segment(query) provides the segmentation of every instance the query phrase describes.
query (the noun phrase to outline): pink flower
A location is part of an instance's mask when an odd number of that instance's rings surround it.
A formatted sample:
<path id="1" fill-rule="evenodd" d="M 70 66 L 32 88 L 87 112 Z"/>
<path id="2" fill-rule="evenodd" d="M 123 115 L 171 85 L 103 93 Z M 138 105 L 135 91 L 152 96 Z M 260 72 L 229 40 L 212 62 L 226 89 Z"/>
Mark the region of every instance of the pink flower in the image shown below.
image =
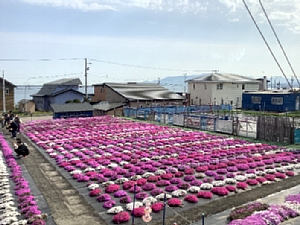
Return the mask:
<path id="1" fill-rule="evenodd" d="M 105 192 L 108 193 L 112 193 L 118 191 L 120 188 L 120 186 L 116 184 L 112 184 L 110 185 L 105 188 Z"/>
<path id="2" fill-rule="evenodd" d="M 167 203 L 169 206 L 174 207 L 182 206 L 183 204 L 181 200 L 177 198 L 172 198 L 168 200 Z"/>
<path id="3" fill-rule="evenodd" d="M 184 200 L 191 203 L 197 203 L 198 201 L 198 199 L 196 195 L 189 195 L 185 196 Z"/>
<path id="4" fill-rule="evenodd" d="M 228 195 L 229 191 L 224 187 L 213 187 L 211 190 L 211 192 L 220 196 L 223 196 Z"/>
<path id="5" fill-rule="evenodd" d="M 118 224 L 128 222 L 130 220 L 130 216 L 128 212 L 124 211 L 125 212 L 121 212 L 117 214 L 113 217 L 113 223 Z"/>
<path id="6" fill-rule="evenodd" d="M 151 209 L 152 207 L 153 212 L 158 212 L 162 210 L 164 206 L 164 203 L 162 202 L 157 202 L 153 204 L 152 203 Z"/>
<path id="7" fill-rule="evenodd" d="M 236 186 L 237 188 L 245 190 L 248 186 L 248 184 L 244 182 L 238 182 Z"/>
<path id="8" fill-rule="evenodd" d="M 138 217 L 143 217 L 141 216 L 145 215 L 145 207 L 137 207 L 139 208 L 134 208 L 132 212 L 133 216 Z"/>
<path id="9" fill-rule="evenodd" d="M 101 189 L 97 188 L 93 189 L 95 190 L 90 191 L 89 195 L 91 196 L 91 197 L 100 195 L 101 191 Z"/>

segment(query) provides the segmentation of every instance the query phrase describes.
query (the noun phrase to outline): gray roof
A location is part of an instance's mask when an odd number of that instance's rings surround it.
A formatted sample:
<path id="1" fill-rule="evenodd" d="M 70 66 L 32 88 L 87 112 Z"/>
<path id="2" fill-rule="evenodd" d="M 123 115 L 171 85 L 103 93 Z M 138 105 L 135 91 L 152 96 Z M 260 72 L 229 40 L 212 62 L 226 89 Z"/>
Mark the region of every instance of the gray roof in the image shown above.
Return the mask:
<path id="1" fill-rule="evenodd" d="M 238 83 L 259 83 L 259 81 L 255 79 L 250 78 L 243 76 L 235 74 L 227 73 L 211 73 L 206 75 L 198 77 L 195 78 L 187 81 L 188 82 L 205 82 L 209 83 L 214 82 L 233 83 L 231 82 Z"/>
<path id="2" fill-rule="evenodd" d="M 104 102 L 100 102 L 100 103 L 93 105 L 93 108 L 96 110 L 107 111 L 117 108 L 124 106 L 124 103 L 112 103 Z"/>
<path id="3" fill-rule="evenodd" d="M 61 79 L 54 81 L 43 84 L 46 85 L 69 85 L 71 86 L 82 85 L 82 83 L 80 79 L 78 78 L 64 78 L 62 79 Z"/>
<path id="4" fill-rule="evenodd" d="M 173 92 L 166 88 L 154 83 L 139 83 L 132 82 L 128 83 L 103 83 L 121 95 L 125 98 L 129 100 L 179 100 L 183 100 L 184 98 L 178 94 L 174 92 Z M 103 85 L 104 84 L 99 84 L 99 85 Z"/>
<path id="5" fill-rule="evenodd" d="M 89 111 L 93 111 L 93 106 L 86 102 L 84 103 L 77 103 L 59 104 L 51 104 L 51 106 L 53 110 L 55 113 L 62 112 L 72 112 Z"/>

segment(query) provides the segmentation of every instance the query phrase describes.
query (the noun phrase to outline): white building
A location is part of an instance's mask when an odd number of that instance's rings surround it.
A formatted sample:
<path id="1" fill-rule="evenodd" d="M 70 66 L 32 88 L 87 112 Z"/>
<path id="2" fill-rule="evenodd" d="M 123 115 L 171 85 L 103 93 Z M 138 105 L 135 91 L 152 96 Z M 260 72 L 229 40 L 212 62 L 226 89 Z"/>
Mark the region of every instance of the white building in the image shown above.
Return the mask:
<path id="1" fill-rule="evenodd" d="M 257 80 L 242 76 L 234 74 L 222 73 L 213 73 L 195 78 L 187 81 L 188 85 L 188 93 L 190 93 L 190 105 L 211 105 L 230 104 L 235 107 L 241 108 L 242 104 L 242 93 L 246 91 L 258 91 L 260 82 Z"/>

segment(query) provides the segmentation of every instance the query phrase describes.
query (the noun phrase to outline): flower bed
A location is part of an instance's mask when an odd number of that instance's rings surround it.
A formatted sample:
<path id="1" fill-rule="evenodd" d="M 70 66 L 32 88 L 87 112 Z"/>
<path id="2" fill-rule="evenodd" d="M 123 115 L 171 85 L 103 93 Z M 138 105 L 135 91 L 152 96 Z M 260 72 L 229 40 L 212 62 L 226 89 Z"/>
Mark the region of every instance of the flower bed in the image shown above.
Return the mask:
<path id="1" fill-rule="evenodd" d="M 108 196 L 121 199 L 116 201 L 116 205 L 126 203 L 132 203 L 132 198 L 134 191 L 137 198 L 141 200 L 151 196 L 160 201 L 163 197 L 163 191 L 168 192 L 167 196 L 176 197 L 182 202 L 188 193 L 193 193 L 199 198 L 212 198 L 214 193 L 216 197 L 221 197 L 237 190 L 251 189 L 270 182 L 275 182 L 297 174 L 296 170 L 299 166 L 300 158 L 298 152 L 290 152 L 283 148 L 258 143 L 254 144 L 246 141 L 226 137 L 218 136 L 196 131 L 185 131 L 181 129 L 136 122 L 114 117 L 104 116 L 90 118 L 66 119 L 62 124 L 60 120 L 48 121 L 33 121 L 23 126 L 23 130 L 30 139 L 47 153 L 61 167 L 68 171 L 73 178 L 80 182 L 94 182 L 101 185 L 88 190 L 101 202 L 111 201 Z M 97 189 L 101 189 L 100 193 L 95 193 Z"/>
<path id="2" fill-rule="evenodd" d="M 22 224 L 45 225 L 47 216 L 40 211 L 34 196 L 31 192 L 29 184 L 23 176 L 21 168 L 16 161 L 12 150 L 1 134 L 0 136 L 0 144 L 2 152 L 0 152 L 0 200 L 1 204 L 0 211 L 5 212 L 1 216 L 0 224 Z M 15 185 L 14 189 L 18 205 L 16 207 L 12 193 L 10 193 L 10 189 L 9 180 L 13 181 Z M 22 213 L 24 219 L 20 221 L 19 217 Z M 10 168 L 10 171 L 7 169 Z"/>

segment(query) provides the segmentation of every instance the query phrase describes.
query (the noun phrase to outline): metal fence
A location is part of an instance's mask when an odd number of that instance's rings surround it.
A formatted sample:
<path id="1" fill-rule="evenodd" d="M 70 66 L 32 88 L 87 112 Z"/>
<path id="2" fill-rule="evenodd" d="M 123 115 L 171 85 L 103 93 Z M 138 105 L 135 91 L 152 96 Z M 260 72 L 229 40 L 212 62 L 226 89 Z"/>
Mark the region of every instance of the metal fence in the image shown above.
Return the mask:
<path id="1" fill-rule="evenodd" d="M 300 144 L 300 118 L 285 117 L 267 116 L 265 115 L 251 116 L 236 114 L 229 110 L 228 111 L 224 110 L 225 106 L 203 106 L 187 107 L 181 106 L 183 107 L 160 107 L 139 109 L 127 108 L 124 112 L 125 116 L 145 120 L 171 125 L 197 129 L 205 131 L 209 131 L 227 134 L 256 139 L 289 144 Z M 223 108 L 223 113 L 218 113 L 222 110 Z"/>

